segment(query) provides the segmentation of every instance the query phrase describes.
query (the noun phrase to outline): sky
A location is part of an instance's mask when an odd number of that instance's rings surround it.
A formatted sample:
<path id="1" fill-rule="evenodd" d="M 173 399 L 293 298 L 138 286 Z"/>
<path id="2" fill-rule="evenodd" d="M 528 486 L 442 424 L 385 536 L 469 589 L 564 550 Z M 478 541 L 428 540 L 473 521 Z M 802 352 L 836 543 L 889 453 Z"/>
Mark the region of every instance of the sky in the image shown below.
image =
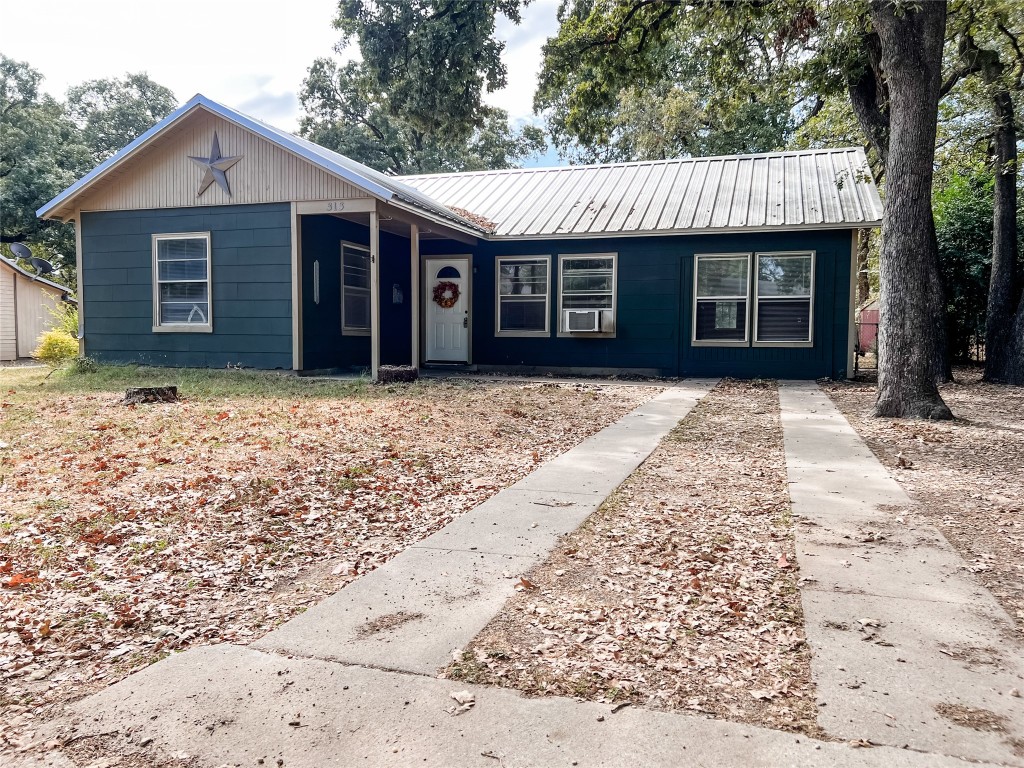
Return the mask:
<path id="1" fill-rule="evenodd" d="M 181 103 L 199 93 L 291 132 L 297 129 L 300 110 L 297 94 L 310 64 L 318 57 L 332 55 L 339 36 L 332 26 L 337 0 L 273 0 L 170 0 L 162 3 L 149 0 L 52 0 L 44 6 L 13 0 L 0 0 L 0 26 L 4 30 L 0 51 L 14 59 L 27 62 L 44 75 L 43 89 L 61 99 L 68 87 L 86 80 L 123 76 L 127 72 L 146 71 L 153 80 L 170 88 Z M 498 38 L 507 41 L 504 57 L 509 72 L 507 88 L 488 95 L 485 101 L 508 111 L 513 120 L 534 120 L 532 98 L 541 61 L 540 46 L 558 29 L 555 15 L 559 0 L 535 0 L 524 11 L 522 25 L 518 27 L 499 17 Z"/>

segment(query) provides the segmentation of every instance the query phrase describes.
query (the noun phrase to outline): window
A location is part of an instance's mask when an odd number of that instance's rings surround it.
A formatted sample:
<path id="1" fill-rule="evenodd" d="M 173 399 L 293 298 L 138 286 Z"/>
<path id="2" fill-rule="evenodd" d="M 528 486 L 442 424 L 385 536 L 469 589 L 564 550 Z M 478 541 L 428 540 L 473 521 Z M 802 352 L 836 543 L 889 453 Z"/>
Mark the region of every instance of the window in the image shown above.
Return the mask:
<path id="1" fill-rule="evenodd" d="M 153 331 L 165 332 L 212 332 L 212 311 L 210 295 L 210 233 L 179 233 L 153 235 L 154 313 Z"/>
<path id="2" fill-rule="evenodd" d="M 748 343 L 747 323 L 748 315 L 750 254 L 697 254 L 695 258 L 695 288 L 693 341 L 697 344 L 728 345 Z"/>
<path id="3" fill-rule="evenodd" d="M 579 331 L 598 332 L 608 335 L 614 333 L 614 319 L 617 258 L 615 254 L 560 255 L 560 284 L 559 299 L 560 331 L 565 334 Z"/>
<path id="4" fill-rule="evenodd" d="M 518 336 L 527 335 L 549 335 L 550 256 L 534 257 L 499 257 L 497 261 L 497 304 L 496 335 Z"/>
<path id="5" fill-rule="evenodd" d="M 341 245 L 342 261 L 342 330 L 345 335 L 366 335 L 370 333 L 371 296 L 370 289 L 370 254 L 366 248 L 347 243 Z"/>
<path id="6" fill-rule="evenodd" d="M 814 253 L 757 253 L 756 258 L 757 263 L 755 339 L 757 343 L 783 343 L 789 345 L 797 343 L 811 344 Z"/>

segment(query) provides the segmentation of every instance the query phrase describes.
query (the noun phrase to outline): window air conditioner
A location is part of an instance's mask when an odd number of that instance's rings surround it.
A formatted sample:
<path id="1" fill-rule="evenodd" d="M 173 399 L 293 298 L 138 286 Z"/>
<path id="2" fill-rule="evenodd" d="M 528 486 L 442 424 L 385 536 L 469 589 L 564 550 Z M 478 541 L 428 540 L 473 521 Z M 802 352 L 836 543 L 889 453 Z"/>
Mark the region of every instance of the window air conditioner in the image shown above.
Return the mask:
<path id="1" fill-rule="evenodd" d="M 565 310 L 565 326 L 567 331 L 571 333 L 586 332 L 600 332 L 601 310 L 595 309 L 588 310 Z"/>

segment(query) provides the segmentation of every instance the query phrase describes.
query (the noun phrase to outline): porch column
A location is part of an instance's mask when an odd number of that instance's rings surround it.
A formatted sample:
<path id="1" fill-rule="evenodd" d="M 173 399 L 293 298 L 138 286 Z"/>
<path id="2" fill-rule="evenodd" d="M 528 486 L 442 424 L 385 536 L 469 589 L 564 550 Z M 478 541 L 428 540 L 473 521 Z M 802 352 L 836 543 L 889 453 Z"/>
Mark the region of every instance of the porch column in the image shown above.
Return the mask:
<path id="1" fill-rule="evenodd" d="M 379 253 L 379 216 L 376 210 L 371 210 L 369 214 L 370 222 L 369 230 L 370 240 L 370 266 L 371 352 L 371 377 L 373 381 L 377 381 L 380 361 L 380 306 Z"/>
<path id="2" fill-rule="evenodd" d="M 410 286 L 411 299 L 410 303 L 411 315 L 411 364 L 413 368 L 418 368 L 420 357 L 420 257 L 419 230 L 418 225 L 410 224 L 410 273 L 411 277 Z"/>

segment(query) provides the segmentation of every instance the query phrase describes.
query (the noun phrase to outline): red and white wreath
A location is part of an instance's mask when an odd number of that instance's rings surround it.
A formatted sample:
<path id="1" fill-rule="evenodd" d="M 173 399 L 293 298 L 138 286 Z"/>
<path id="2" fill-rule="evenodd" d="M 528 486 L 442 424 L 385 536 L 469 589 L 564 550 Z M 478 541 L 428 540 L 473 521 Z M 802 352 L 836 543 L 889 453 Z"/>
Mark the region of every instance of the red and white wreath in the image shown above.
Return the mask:
<path id="1" fill-rule="evenodd" d="M 460 289 L 457 283 L 449 281 L 441 281 L 433 288 L 433 301 L 441 307 L 446 309 L 454 307 L 460 297 Z"/>

